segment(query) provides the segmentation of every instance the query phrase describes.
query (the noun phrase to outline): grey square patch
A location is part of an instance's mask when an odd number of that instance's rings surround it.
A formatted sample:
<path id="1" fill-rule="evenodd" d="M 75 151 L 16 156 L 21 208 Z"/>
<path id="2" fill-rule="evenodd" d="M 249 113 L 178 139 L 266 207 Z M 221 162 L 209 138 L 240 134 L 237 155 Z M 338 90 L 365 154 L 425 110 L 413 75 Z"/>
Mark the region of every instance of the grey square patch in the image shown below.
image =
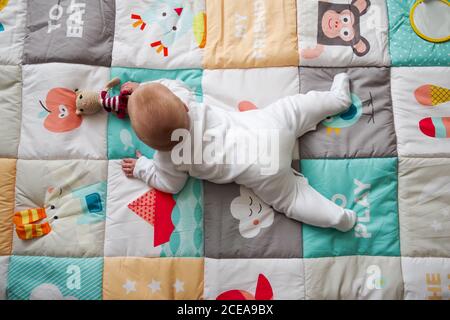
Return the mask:
<path id="1" fill-rule="evenodd" d="M 23 59 L 25 64 L 31 64 L 51 62 L 63 62 L 105 66 L 111 65 L 115 18 L 115 0 L 29 0 L 27 12 L 27 32 L 25 42 Z"/>
<path id="2" fill-rule="evenodd" d="M 299 139 L 300 147 L 300 155 L 302 159 L 328 158 L 379 157 L 390 157 L 397 156 L 396 139 L 393 116 L 390 83 L 390 68 L 352 68 L 348 69 L 338 68 L 300 68 L 300 90 L 302 94 L 312 90 L 325 91 L 330 89 L 334 75 L 343 72 L 347 72 L 351 79 L 351 86 L 353 105 L 349 110 L 339 115 L 326 119 L 317 126 L 317 130 L 308 133 Z"/>
<path id="3" fill-rule="evenodd" d="M 205 257 L 215 258 L 302 258 L 302 246 L 301 227 L 300 223 L 286 217 L 260 201 L 250 189 L 234 184 L 220 185 L 205 181 L 204 186 Z"/>

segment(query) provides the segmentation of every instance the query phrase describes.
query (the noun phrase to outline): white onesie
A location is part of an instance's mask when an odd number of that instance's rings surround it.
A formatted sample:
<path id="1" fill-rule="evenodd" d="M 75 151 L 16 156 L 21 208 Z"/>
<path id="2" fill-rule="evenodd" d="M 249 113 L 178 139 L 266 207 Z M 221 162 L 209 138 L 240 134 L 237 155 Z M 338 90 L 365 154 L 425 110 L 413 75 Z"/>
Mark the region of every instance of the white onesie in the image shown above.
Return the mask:
<path id="1" fill-rule="evenodd" d="M 333 227 L 341 231 L 349 231 L 356 222 L 356 215 L 353 211 L 341 208 L 314 190 L 303 176 L 292 169 L 292 152 L 298 137 L 316 128 L 318 123 L 328 117 L 346 110 L 351 104 L 348 75 L 340 74 L 335 77 L 331 91 L 325 92 L 312 91 L 306 94 L 299 94 L 281 99 L 263 109 L 240 112 L 231 112 L 212 106 L 196 102 L 190 90 L 178 81 L 164 79 L 157 82 L 167 87 L 186 104 L 191 122 L 189 133 L 193 140 L 197 142 L 193 137 L 223 137 L 220 150 L 214 154 L 216 161 L 212 164 L 201 157 L 218 145 L 216 139 L 202 139 L 200 147 L 195 143 L 190 143 L 185 139 L 174 148 L 173 154 L 182 149 L 192 151 L 190 160 L 201 159 L 202 163 L 174 163 L 172 152 L 155 152 L 153 160 L 143 156 L 138 159 L 133 173 L 135 177 L 142 180 L 152 187 L 167 193 L 179 193 L 190 176 L 220 184 L 235 182 L 253 190 L 258 197 L 278 211 L 284 213 L 290 218 L 319 227 Z M 234 131 L 246 133 L 255 138 L 258 134 L 277 133 L 279 146 L 270 151 L 277 152 L 271 158 L 277 160 L 278 171 L 267 173 L 269 165 L 254 160 L 232 164 L 224 160 L 231 152 L 235 152 L 236 143 L 243 139 L 239 134 L 230 134 Z M 256 159 L 263 154 L 257 149 Z"/>

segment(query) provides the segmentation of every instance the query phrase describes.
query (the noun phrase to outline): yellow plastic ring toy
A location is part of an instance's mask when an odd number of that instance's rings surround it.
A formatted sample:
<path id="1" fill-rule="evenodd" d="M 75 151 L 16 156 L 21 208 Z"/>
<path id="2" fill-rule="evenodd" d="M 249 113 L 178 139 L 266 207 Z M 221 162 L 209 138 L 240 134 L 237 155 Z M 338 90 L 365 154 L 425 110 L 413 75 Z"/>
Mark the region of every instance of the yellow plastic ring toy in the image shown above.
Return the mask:
<path id="1" fill-rule="evenodd" d="M 427 0 L 417 0 L 411 8 L 409 18 L 411 26 L 415 33 L 422 38 L 427 41 L 435 43 L 441 43 L 450 40 L 450 33 L 448 36 L 441 38 L 432 38 L 428 36 L 423 34 L 417 27 L 413 19 L 414 13 L 417 7 L 421 4 Z M 448 6 L 450 6 L 450 1 L 448 0 L 437 0 L 447 5 Z"/>

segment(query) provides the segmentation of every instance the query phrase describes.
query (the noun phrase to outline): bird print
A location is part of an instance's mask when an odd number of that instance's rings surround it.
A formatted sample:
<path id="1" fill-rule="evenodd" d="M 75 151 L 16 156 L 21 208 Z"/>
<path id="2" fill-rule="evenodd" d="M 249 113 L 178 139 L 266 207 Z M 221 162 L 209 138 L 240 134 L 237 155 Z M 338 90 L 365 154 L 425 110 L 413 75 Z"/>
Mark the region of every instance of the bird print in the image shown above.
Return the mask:
<path id="1" fill-rule="evenodd" d="M 169 57 L 170 49 L 176 41 L 187 34 L 192 30 L 199 47 L 202 48 L 205 46 L 206 36 L 205 28 L 206 22 L 206 16 L 204 12 L 200 12 L 195 15 L 193 2 L 189 1 L 168 0 L 166 1 L 155 1 L 150 3 L 147 10 L 143 13 L 132 13 L 131 18 L 133 21 L 133 27 L 138 28 L 143 31 L 149 28 L 154 29 L 157 36 L 150 42 L 150 46 L 155 49 L 158 54 L 163 54 L 164 57 Z"/>
<path id="2" fill-rule="evenodd" d="M 352 104 L 349 109 L 337 115 L 326 118 L 322 123 L 327 129 L 327 135 L 332 134 L 334 131 L 338 136 L 342 128 L 350 127 L 356 123 L 360 118 L 363 113 L 362 111 L 363 107 L 361 100 L 355 94 L 351 94 L 352 100 Z"/>

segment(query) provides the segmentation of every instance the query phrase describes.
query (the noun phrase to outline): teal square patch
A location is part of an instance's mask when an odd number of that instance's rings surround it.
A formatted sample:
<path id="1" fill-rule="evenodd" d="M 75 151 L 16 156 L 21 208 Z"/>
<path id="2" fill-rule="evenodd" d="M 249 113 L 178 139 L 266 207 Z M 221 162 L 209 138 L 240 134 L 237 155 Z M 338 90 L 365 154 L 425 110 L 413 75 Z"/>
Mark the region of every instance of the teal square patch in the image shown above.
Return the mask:
<path id="1" fill-rule="evenodd" d="M 366 159 L 307 160 L 301 160 L 302 173 L 308 178 L 310 185 L 327 198 L 339 205 L 356 211 L 358 218 L 357 223 L 354 229 L 345 233 L 333 229 L 319 228 L 303 224 L 303 234 L 304 258 L 355 255 L 388 256 L 400 256 L 397 193 L 397 158 L 368 158 Z"/>
<path id="2" fill-rule="evenodd" d="M 10 262 L 8 275 L 7 296 L 9 300 L 102 300 L 102 286 L 103 258 L 63 258 L 24 256 L 12 256 Z"/>
<path id="3" fill-rule="evenodd" d="M 412 29 L 410 21 L 410 11 L 416 0 L 406 0 L 402 1 L 396 0 L 388 0 L 387 3 L 389 19 L 389 40 L 390 53 L 393 66 L 450 66 L 450 42 L 438 43 L 429 42 L 419 37 Z"/>
<path id="4" fill-rule="evenodd" d="M 165 78 L 168 79 L 177 79 L 182 81 L 191 88 L 197 100 L 201 102 L 203 98 L 202 88 L 201 84 L 203 71 L 201 69 L 169 70 L 145 69 L 133 68 L 113 67 L 111 71 L 111 78 L 119 77 L 122 84 L 129 81 L 141 83 Z M 154 150 L 143 143 L 136 135 L 131 126 L 129 119 L 119 119 L 113 115 L 109 115 L 108 122 L 108 159 L 120 159 L 130 157 L 135 157 L 136 150 L 140 150 L 147 158 L 153 158 Z M 118 95 L 120 90 L 119 85 L 111 91 L 111 95 Z"/>

